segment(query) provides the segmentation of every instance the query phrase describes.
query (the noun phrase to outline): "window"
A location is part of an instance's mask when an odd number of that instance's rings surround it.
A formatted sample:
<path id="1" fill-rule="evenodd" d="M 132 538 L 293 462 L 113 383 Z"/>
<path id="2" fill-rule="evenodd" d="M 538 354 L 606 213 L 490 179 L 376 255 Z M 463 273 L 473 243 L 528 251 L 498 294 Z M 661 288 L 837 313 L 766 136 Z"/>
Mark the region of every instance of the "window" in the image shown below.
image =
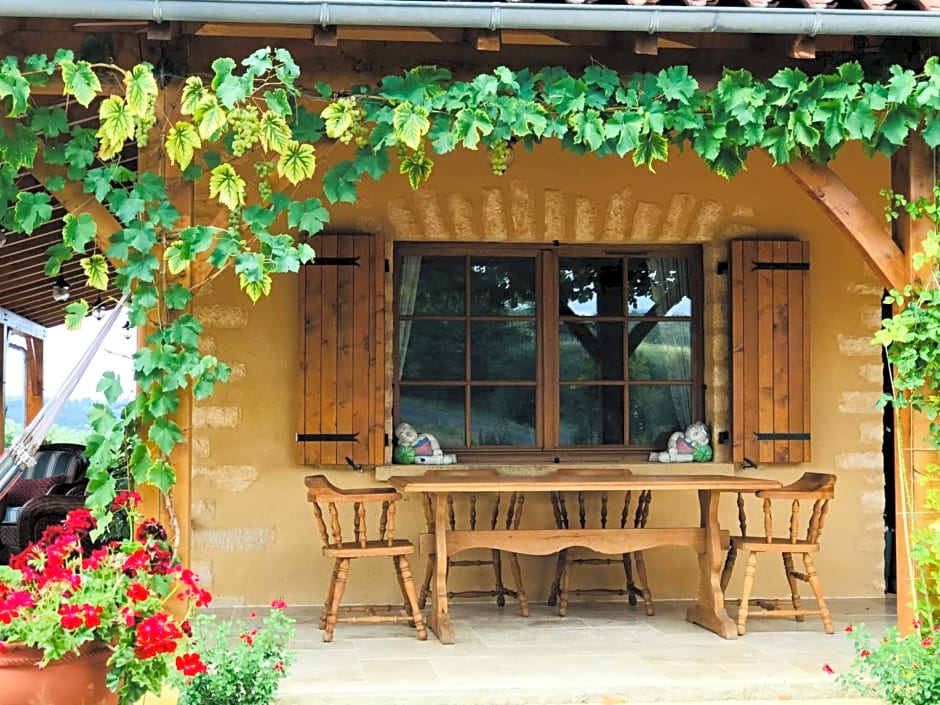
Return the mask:
<path id="1" fill-rule="evenodd" d="M 442 447 L 466 460 L 518 456 L 522 459 L 587 458 L 662 447 L 670 433 L 702 417 L 701 255 L 698 246 L 610 251 L 594 247 L 457 247 L 399 244 L 396 263 L 396 352 L 395 419 L 437 436 Z"/>

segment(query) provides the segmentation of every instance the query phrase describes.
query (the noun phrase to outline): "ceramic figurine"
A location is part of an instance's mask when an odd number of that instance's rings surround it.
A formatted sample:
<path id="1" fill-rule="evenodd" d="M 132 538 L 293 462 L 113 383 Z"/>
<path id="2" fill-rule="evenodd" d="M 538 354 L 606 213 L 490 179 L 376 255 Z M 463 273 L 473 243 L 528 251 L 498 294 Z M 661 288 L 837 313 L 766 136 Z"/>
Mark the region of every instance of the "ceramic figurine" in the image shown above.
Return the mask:
<path id="1" fill-rule="evenodd" d="M 453 464 L 457 462 L 455 454 L 444 454 L 435 436 L 425 433 L 419 434 L 413 426 L 407 423 L 400 423 L 395 429 L 395 435 L 397 443 L 397 447 L 393 456 L 396 462 L 408 464 L 409 463 L 439 465 Z"/>
<path id="2" fill-rule="evenodd" d="M 684 432 L 676 431 L 669 437 L 666 451 L 655 451 L 649 455 L 649 461 L 665 463 L 703 461 L 711 460 L 712 454 L 709 442 L 709 433 L 705 424 L 701 422 L 694 422 L 687 427 Z"/>

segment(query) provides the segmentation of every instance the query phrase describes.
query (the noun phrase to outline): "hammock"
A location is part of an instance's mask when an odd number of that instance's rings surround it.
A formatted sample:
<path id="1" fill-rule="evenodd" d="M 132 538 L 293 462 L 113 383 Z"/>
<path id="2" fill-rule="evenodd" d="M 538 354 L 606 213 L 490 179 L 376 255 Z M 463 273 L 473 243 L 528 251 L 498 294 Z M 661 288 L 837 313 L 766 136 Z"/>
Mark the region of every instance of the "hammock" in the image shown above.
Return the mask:
<path id="1" fill-rule="evenodd" d="M 35 465 L 37 451 L 58 415 L 66 403 L 111 329 L 120 315 L 127 296 L 125 295 L 104 320 L 100 329 L 53 398 L 47 402 L 0 457 L 0 501 L 4 497 L 18 477 L 27 469 Z"/>

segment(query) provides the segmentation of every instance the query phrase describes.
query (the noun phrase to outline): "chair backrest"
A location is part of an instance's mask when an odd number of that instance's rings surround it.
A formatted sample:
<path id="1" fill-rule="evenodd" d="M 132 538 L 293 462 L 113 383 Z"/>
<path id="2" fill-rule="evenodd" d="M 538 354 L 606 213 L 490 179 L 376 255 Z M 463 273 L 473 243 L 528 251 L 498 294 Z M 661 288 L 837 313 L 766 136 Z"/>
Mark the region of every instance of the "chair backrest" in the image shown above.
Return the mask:
<path id="1" fill-rule="evenodd" d="M 459 505 L 453 494 L 447 496 L 448 518 L 448 529 L 455 530 L 497 529 L 502 522 L 505 529 L 518 528 L 525 499 L 524 493 L 512 492 L 505 498 L 501 493 L 482 491 L 473 493 L 460 493 Z M 457 471 L 444 468 L 434 468 L 425 472 L 425 476 L 441 476 L 450 477 L 464 475 L 476 477 L 498 477 L 500 473 L 494 468 L 485 468 L 469 471 Z M 424 512 L 429 532 L 433 533 L 435 524 L 434 511 L 430 495 L 425 493 L 423 499 Z M 480 504 L 486 505 L 481 509 Z"/>
<path id="2" fill-rule="evenodd" d="M 349 490 L 337 488 L 323 475 L 306 476 L 307 498 L 313 505 L 320 535 L 325 547 L 344 548 L 344 543 L 342 523 L 352 521 L 352 541 L 347 543 L 351 547 L 366 548 L 370 540 L 383 542 L 392 547 L 394 543 L 395 502 L 402 497 L 393 487 L 360 488 Z M 379 508 L 378 521 L 371 533 L 366 507 L 369 503 Z M 345 508 L 351 509 L 351 518 L 342 519 L 341 514 L 348 513 Z M 329 521 L 328 525 L 321 504 L 325 504 Z"/>
<path id="3" fill-rule="evenodd" d="M 54 492 L 62 485 L 75 485 L 85 479 L 89 459 L 84 454 L 84 446 L 70 443 L 51 443 L 40 446 L 36 453 L 34 465 L 26 468 L 23 472 L 13 483 L 8 492 L 0 502 L 0 524 L 15 524 L 21 515 L 24 505 L 30 500 Z"/>
<path id="4" fill-rule="evenodd" d="M 49 443 L 40 446 L 36 454 L 36 462 L 34 466 L 25 470 L 21 477 L 25 479 L 33 479 L 53 477 L 62 477 L 61 482 L 70 484 L 84 479 L 88 465 L 88 460 L 84 454 L 85 447 L 79 444 L 63 443 Z"/>
<path id="5" fill-rule="evenodd" d="M 651 495 L 650 490 L 643 490 L 638 493 L 636 509 L 632 509 L 633 495 L 632 491 L 624 491 L 621 502 L 612 503 L 610 495 L 607 491 L 597 492 L 578 491 L 577 495 L 578 509 L 578 527 L 583 528 L 608 528 L 609 510 L 619 511 L 619 523 L 613 524 L 620 528 L 630 528 L 630 519 L 632 514 L 634 528 L 644 527 L 648 518 Z M 556 473 L 561 476 L 586 476 L 609 475 L 624 477 L 632 476 L 630 469 L 561 468 Z M 564 492 L 553 492 L 551 499 L 556 525 L 562 528 L 570 528 L 571 520 L 568 514 L 567 500 Z M 596 508 L 590 500 L 594 495 L 598 495 Z"/>
<path id="6" fill-rule="evenodd" d="M 817 544 L 821 536 L 830 501 L 834 498 L 836 476 L 832 474 L 807 472 L 792 483 L 778 489 L 758 491 L 755 495 L 762 500 L 763 512 L 764 535 L 769 541 L 774 538 L 772 506 L 774 500 L 790 500 L 790 514 L 788 526 L 788 538 L 791 543 L 802 542 Z M 739 493 L 738 501 L 739 519 L 742 535 L 747 535 L 747 525 L 743 499 Z M 800 502 L 812 502 L 812 509 L 807 521 L 801 523 Z"/>

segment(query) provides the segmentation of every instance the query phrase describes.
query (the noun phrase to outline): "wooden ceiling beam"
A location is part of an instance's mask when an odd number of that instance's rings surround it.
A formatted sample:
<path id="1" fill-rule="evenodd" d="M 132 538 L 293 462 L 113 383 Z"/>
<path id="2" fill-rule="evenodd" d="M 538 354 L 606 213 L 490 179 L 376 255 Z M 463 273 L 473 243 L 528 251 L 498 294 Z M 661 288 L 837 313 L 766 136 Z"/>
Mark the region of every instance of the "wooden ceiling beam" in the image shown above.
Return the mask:
<path id="1" fill-rule="evenodd" d="M 40 339 L 44 339 L 46 335 L 46 329 L 32 320 L 1 307 L 0 308 L 0 324 L 21 333 Z M 0 351 L 0 361 L 2 361 L 2 351 Z M 0 378 L 2 378 L 2 371 L 0 371 Z"/>
<path id="2" fill-rule="evenodd" d="M 338 35 L 336 26 L 326 26 L 314 25 L 311 32 L 314 45 L 320 47 L 336 47 L 338 44 Z"/>
<path id="3" fill-rule="evenodd" d="M 633 33 L 631 39 L 633 53 L 638 55 L 653 56 L 658 56 L 659 52 L 659 46 L 658 39 L 655 34 L 639 33 Z"/>
<path id="4" fill-rule="evenodd" d="M 872 215 L 852 189 L 833 171 L 827 166 L 816 164 L 804 158 L 799 158 L 781 167 L 812 198 L 820 204 L 828 217 L 852 243 L 875 272 L 886 288 L 901 288 L 908 279 L 905 257 L 900 248 L 893 240 L 885 222 Z"/>
<path id="5" fill-rule="evenodd" d="M 457 28 L 428 28 L 428 32 L 436 38 L 439 42 L 449 44 L 456 44 L 463 43 L 466 39 L 465 30 Z"/>
<path id="6" fill-rule="evenodd" d="M 499 52 L 502 47 L 502 30 L 472 30 L 470 34 L 472 42 L 476 49 L 480 51 Z"/>

